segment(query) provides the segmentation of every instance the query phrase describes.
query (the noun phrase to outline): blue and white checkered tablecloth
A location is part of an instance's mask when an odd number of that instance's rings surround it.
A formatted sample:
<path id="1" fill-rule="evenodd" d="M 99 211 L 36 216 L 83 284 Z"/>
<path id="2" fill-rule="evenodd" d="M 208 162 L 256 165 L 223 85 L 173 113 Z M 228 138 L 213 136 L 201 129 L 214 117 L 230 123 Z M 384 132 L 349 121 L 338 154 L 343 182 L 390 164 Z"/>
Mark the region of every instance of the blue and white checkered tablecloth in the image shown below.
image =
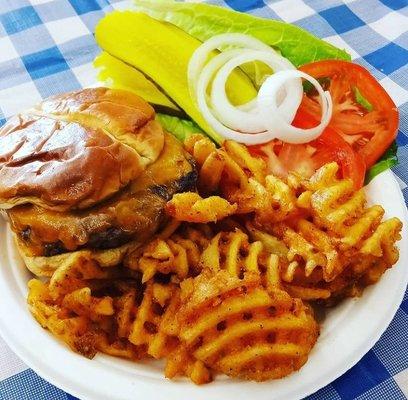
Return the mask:
<path id="1" fill-rule="evenodd" d="M 93 35 L 95 24 L 105 13 L 124 4 L 115 0 L 0 0 L 0 126 L 13 114 L 50 95 L 77 89 L 94 83 L 95 76 L 91 63 L 98 51 Z M 355 61 L 367 67 L 387 90 L 400 109 L 401 123 L 398 139 L 400 164 L 393 169 L 399 179 L 407 203 L 408 196 L 408 131 L 408 0 L 223 0 L 215 3 L 260 16 L 279 19 L 296 24 L 339 47 L 347 50 Z M 366 399 L 408 399 L 408 292 L 404 300 L 390 326 L 370 352 L 355 366 L 338 379 L 308 398 L 312 400 L 325 399 L 335 400 Z M 0 337 L 0 400 L 14 400 L 73 399 L 72 395 L 67 394 L 40 378 L 12 353 Z"/>

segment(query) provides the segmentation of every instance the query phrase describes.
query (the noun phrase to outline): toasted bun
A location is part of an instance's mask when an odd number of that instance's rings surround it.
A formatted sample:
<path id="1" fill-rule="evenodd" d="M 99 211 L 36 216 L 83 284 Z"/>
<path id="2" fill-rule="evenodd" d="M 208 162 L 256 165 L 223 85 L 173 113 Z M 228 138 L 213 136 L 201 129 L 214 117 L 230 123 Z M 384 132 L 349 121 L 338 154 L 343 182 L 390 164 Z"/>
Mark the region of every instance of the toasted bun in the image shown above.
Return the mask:
<path id="1" fill-rule="evenodd" d="M 11 208 L 16 205 L 27 203 L 37 204 L 45 208 L 61 211 L 86 208 L 94 205 L 116 193 L 141 174 L 149 164 L 153 163 L 161 153 L 164 143 L 164 135 L 160 125 L 154 119 L 154 110 L 144 100 L 129 92 L 104 88 L 94 88 L 66 94 L 48 99 L 34 108 L 14 118 L 0 130 L 0 208 Z"/>

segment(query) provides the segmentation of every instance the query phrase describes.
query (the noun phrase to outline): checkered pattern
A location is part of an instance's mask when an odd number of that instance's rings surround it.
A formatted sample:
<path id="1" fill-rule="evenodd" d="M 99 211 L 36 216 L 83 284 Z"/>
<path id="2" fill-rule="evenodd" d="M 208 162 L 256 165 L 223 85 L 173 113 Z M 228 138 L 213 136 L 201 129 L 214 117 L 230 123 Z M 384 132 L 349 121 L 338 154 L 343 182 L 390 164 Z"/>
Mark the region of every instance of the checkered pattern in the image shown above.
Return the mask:
<path id="1" fill-rule="evenodd" d="M 114 0 L 0 0 L 0 126 L 13 114 L 47 96 L 93 84 L 95 78 L 91 63 L 98 51 L 92 34 L 96 23 L 107 12 L 124 4 Z M 405 199 L 408 203 L 408 167 L 408 0 L 226 0 L 212 2 L 260 16 L 268 16 L 296 24 L 339 47 L 346 49 L 355 61 L 367 67 L 386 89 L 400 108 L 401 122 L 398 138 L 400 164 L 394 170 L 402 187 Z M 331 384 L 309 397 L 308 400 L 394 399 L 407 399 L 408 392 L 408 293 L 390 326 L 376 345 L 357 365 Z M 0 340 L 0 400 L 12 400 L 73 399 L 73 397 L 52 386 L 26 367 Z"/>

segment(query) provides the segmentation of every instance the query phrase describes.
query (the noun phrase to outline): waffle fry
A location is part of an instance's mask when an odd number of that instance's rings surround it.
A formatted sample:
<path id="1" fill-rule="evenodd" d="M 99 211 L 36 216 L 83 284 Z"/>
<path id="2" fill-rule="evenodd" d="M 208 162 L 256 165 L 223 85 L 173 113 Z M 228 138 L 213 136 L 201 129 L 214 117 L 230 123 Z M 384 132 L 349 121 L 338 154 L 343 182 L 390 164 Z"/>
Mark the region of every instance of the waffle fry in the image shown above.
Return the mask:
<path id="1" fill-rule="evenodd" d="M 395 244 L 400 238 L 401 223 L 396 217 L 382 222 L 384 211 L 381 206 L 375 205 L 367 208 L 364 190 L 354 191 L 351 181 L 337 179 L 338 164 L 334 163 L 323 165 L 309 180 L 298 180 L 297 190 L 302 189 L 302 205 L 298 201 L 297 206 L 307 209 L 310 221 L 298 220 L 295 233 L 290 227 L 281 228 L 281 238 L 290 249 L 288 255 L 288 263 L 282 278 L 294 286 L 284 285 L 290 293 L 307 300 L 332 298 L 327 304 L 348 296 L 359 295 L 364 287 L 378 281 L 382 274 L 398 261 L 398 251 Z M 321 268 L 322 273 L 313 273 L 316 267 Z M 304 269 L 304 273 L 295 274 L 298 268 Z M 275 227 L 275 232 L 280 230 Z"/>
<path id="2" fill-rule="evenodd" d="M 166 360 L 165 375 L 167 378 L 172 379 L 178 376 L 183 376 L 188 377 L 196 384 L 203 384 L 212 381 L 212 374 L 210 369 L 206 367 L 203 362 L 195 359 L 184 345 L 179 345 L 174 351 L 170 353 Z"/>
<path id="3" fill-rule="evenodd" d="M 139 278 L 139 273 L 126 268 L 116 267 L 110 267 L 102 268 L 94 261 L 84 258 L 79 258 L 76 264 L 64 264 L 56 270 L 51 277 L 49 283 L 49 291 L 51 296 L 55 299 L 61 300 L 64 296 L 76 290 L 87 287 L 92 280 L 94 285 L 97 281 L 101 282 L 105 281 L 105 282 L 122 278 L 130 278 L 135 279 Z"/>
<path id="4" fill-rule="evenodd" d="M 236 204 L 231 204 L 226 200 L 218 196 L 211 196 L 203 199 L 198 193 L 193 192 L 177 193 L 173 197 L 166 205 L 166 211 L 168 215 L 179 221 L 183 221 L 197 223 L 204 223 L 215 222 L 234 214 L 237 209 Z"/>
<path id="5" fill-rule="evenodd" d="M 257 276 L 260 280 L 264 288 L 275 296 L 280 296 L 281 300 L 290 302 L 291 300 L 287 293 L 281 289 L 281 283 L 279 267 L 279 258 L 276 254 L 271 254 L 265 251 L 262 242 L 258 241 L 250 243 L 247 235 L 239 229 L 229 232 L 220 232 L 213 238 L 201 256 L 200 265 L 203 269 L 207 269 L 216 273 L 221 270 L 225 270 L 233 277 L 241 278 L 247 273 L 251 273 Z"/>
<path id="6" fill-rule="evenodd" d="M 177 323 L 175 318 L 175 314 L 179 304 L 179 290 L 174 284 L 165 285 L 149 282 L 144 292 L 142 302 L 138 308 L 136 316 L 130 330 L 129 341 L 135 345 L 147 347 L 147 354 L 155 358 L 161 358 L 168 354 L 177 347 L 178 342 L 176 337 L 177 333 Z"/>
<path id="7" fill-rule="evenodd" d="M 180 338 L 196 358 L 214 370 L 231 376 L 260 381 L 282 377 L 298 369 L 306 362 L 308 355 L 318 336 L 318 327 L 309 310 L 300 300 L 293 299 L 288 303 L 280 300 L 279 296 L 275 297 L 262 288 L 257 274 L 249 273 L 242 279 L 230 275 L 229 271 L 220 271 L 216 273 L 206 270 L 196 278 L 183 281 L 181 298 L 182 306 L 179 314 L 180 326 Z"/>
<path id="8" fill-rule="evenodd" d="M 245 146 L 233 141 L 226 141 L 221 149 L 216 149 L 210 140 L 199 135 L 193 135 L 185 145 L 186 149 L 195 157 L 200 167 L 199 178 L 199 190 L 206 194 L 214 192 L 218 189 L 229 202 L 237 205 L 237 214 L 254 212 L 260 223 L 280 221 L 297 212 L 297 198 L 289 186 L 281 179 L 272 175 L 267 175 L 266 166 L 262 159 L 251 156 L 248 150 Z"/>
<path id="9" fill-rule="evenodd" d="M 137 360 L 145 355 L 144 350 L 118 337 L 112 327 L 115 311 L 112 298 L 107 296 L 100 298 L 92 296 L 90 288 L 78 289 L 67 295 L 60 301 L 56 301 L 50 290 L 50 285 L 33 278 L 29 283 L 28 305 L 31 312 L 42 327 L 47 329 L 54 335 L 66 343 L 71 349 L 88 358 L 93 358 L 98 351 L 120 357 Z"/>
<path id="10" fill-rule="evenodd" d="M 354 192 L 351 180 L 339 180 L 336 176 L 339 166 L 335 163 L 329 163 L 320 168 L 309 180 L 302 183 L 309 201 L 302 205 L 309 208 L 316 224 L 331 233 L 339 240 L 340 248 L 344 250 L 355 249 L 363 249 L 366 254 L 368 247 L 376 247 L 375 257 L 382 256 L 381 245 L 385 246 L 387 254 L 394 253 L 393 259 L 395 264 L 395 252 L 390 245 L 399 239 L 398 232 L 401 228 L 401 223 L 395 218 L 381 223 L 384 213 L 383 207 L 376 205 L 366 208 L 366 199 L 363 189 Z M 384 241 L 384 233 L 391 234 L 388 241 Z M 364 244 L 368 239 L 368 245 Z"/>
<path id="11" fill-rule="evenodd" d="M 282 279 L 287 282 L 291 282 L 294 278 L 297 268 L 303 268 L 305 277 L 310 277 L 316 268 L 320 268 L 324 279 L 327 282 L 331 281 L 343 270 L 339 258 L 339 254 L 332 242 L 330 236 L 323 231 L 319 229 L 312 223 L 303 219 L 296 222 L 295 227 L 292 228 L 284 224 L 277 225 L 274 230 L 282 239 L 285 244 L 289 249 L 286 255 L 288 263 L 282 270 Z"/>
<path id="12" fill-rule="evenodd" d="M 318 300 L 328 305 L 334 304 L 345 297 L 360 295 L 365 286 L 377 282 L 383 273 L 398 260 L 398 251 L 395 246 L 401 227 L 399 220 L 392 219 L 381 223 L 374 233 L 373 237 L 369 237 L 363 241 L 363 247 L 347 251 L 342 248 L 337 238 L 309 221 L 301 219 L 290 226 L 284 224 L 276 225 L 274 229 L 275 236 L 282 240 L 288 249 L 286 256 L 280 257 L 280 275 L 285 288 L 292 296 L 301 298 L 305 300 Z M 379 229 L 378 236 L 375 232 Z M 383 236 L 386 230 L 387 236 Z"/>
<path id="13" fill-rule="evenodd" d="M 130 254 L 126 259 L 126 266 L 134 270 L 143 272 L 142 281 L 144 283 L 150 280 L 158 273 L 165 274 L 172 274 L 180 279 L 184 279 L 191 274 L 198 274 L 201 269 L 199 263 L 202 252 L 209 242 L 212 233 L 208 230 L 208 226 L 198 225 L 193 228 L 189 227 L 183 227 L 166 239 L 156 238 L 145 246 Z"/>

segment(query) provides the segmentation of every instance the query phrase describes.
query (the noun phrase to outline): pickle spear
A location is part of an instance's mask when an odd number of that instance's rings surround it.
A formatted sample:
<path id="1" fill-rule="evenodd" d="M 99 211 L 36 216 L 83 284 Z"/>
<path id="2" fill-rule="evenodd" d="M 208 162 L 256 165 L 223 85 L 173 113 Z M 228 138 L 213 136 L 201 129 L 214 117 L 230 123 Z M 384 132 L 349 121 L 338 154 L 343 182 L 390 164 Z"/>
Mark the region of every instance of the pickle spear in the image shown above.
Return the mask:
<path id="1" fill-rule="evenodd" d="M 208 134 L 215 142 L 221 143 L 224 139 L 207 124 L 189 93 L 187 78 L 187 71 L 189 60 L 196 49 L 200 46 L 201 42 L 176 27 L 158 21 L 142 13 L 130 11 L 119 12 L 115 11 L 102 18 L 96 28 L 96 40 L 100 47 L 110 54 L 135 67 L 146 75 L 155 83 Z M 235 71 L 227 83 L 227 92 L 232 102 L 236 104 L 246 103 L 256 96 L 256 91 L 248 77 L 243 72 Z"/>
<path id="2" fill-rule="evenodd" d="M 97 78 L 103 85 L 111 88 L 127 90 L 132 92 L 141 97 L 148 102 L 159 112 L 163 112 L 167 114 L 181 116 L 185 115 L 183 111 L 175 104 L 151 81 L 142 73 L 135 68 L 114 57 L 103 50 L 94 60 L 93 64 L 98 71 Z"/>

